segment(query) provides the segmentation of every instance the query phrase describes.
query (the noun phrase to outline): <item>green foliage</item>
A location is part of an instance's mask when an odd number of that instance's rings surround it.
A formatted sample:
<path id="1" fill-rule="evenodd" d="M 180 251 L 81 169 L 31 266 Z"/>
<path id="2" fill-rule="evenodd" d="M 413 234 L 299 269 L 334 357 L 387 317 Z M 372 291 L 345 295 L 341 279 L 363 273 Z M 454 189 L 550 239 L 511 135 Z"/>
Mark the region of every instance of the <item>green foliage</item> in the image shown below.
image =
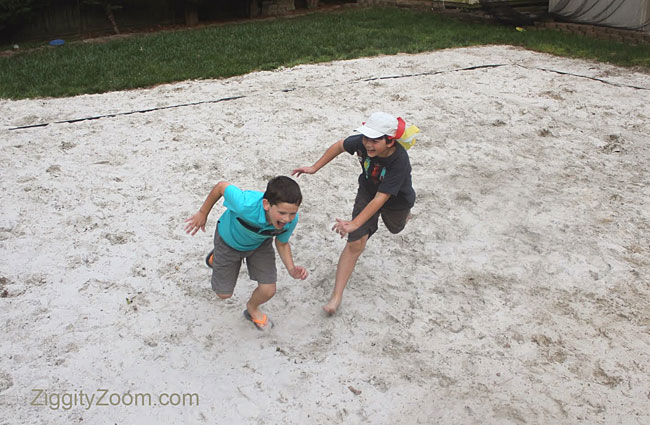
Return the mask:
<path id="1" fill-rule="evenodd" d="M 492 44 L 509 44 L 558 55 L 605 61 L 620 65 L 650 68 L 650 44 L 634 46 L 548 30 L 532 30 L 521 32 L 509 27 L 461 22 L 445 16 L 395 8 L 364 8 L 347 10 L 340 13 L 319 13 L 285 19 L 257 21 L 135 36 L 99 43 L 67 43 L 61 47 L 39 49 L 0 58 L 0 98 L 58 97 L 136 88 L 189 79 L 223 78 L 259 70 L 270 70 L 283 66 L 398 53 L 415 53 L 446 48 Z"/>
<path id="2" fill-rule="evenodd" d="M 85 5 L 95 6 L 99 6 L 105 9 L 107 8 L 112 9 L 120 9 L 125 2 L 125 0 L 81 0 L 81 3 Z"/>
<path id="3" fill-rule="evenodd" d="M 29 13 L 33 11 L 37 6 L 44 2 L 37 0 L 0 0 L 0 31 L 20 23 L 27 17 Z"/>
<path id="4" fill-rule="evenodd" d="M 126 0 L 81 0 L 82 4 L 93 6 L 97 6 L 102 8 L 106 14 L 107 19 L 110 21 L 116 34 L 120 33 L 113 11 L 122 8 L 122 4 Z"/>

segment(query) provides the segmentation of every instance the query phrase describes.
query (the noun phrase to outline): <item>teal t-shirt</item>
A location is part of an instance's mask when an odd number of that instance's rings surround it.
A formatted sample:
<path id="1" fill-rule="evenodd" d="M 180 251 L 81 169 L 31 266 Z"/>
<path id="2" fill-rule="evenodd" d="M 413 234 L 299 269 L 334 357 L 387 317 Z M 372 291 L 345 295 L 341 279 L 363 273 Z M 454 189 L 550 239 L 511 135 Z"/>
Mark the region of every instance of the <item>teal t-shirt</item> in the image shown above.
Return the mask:
<path id="1" fill-rule="evenodd" d="M 267 223 L 265 211 L 263 207 L 263 192 L 255 191 L 244 191 L 233 185 L 228 185 L 224 192 L 224 205 L 227 209 L 218 220 L 218 232 L 224 242 L 229 246 L 240 251 L 248 251 L 258 248 L 266 239 L 274 237 L 261 233 L 268 230 L 278 230 L 272 225 Z M 278 241 L 287 243 L 298 222 L 298 214 L 294 219 L 283 227 L 285 231 L 276 237 Z M 251 226 L 259 228 L 261 232 L 256 232 L 242 225 L 238 218 L 244 221 Z"/>

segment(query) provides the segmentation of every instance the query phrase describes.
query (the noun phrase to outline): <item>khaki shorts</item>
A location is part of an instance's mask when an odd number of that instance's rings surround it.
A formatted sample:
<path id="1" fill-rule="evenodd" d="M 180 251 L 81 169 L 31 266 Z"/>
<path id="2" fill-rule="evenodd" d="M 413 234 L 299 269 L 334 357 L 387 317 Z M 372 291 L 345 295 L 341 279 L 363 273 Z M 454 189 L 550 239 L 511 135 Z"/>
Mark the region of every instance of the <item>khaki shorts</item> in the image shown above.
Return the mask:
<path id="1" fill-rule="evenodd" d="M 389 231 L 394 234 L 401 232 L 404 228 L 406 224 L 410 209 L 396 210 L 390 209 L 383 207 L 360 227 L 356 230 L 348 234 L 348 241 L 352 242 L 360 239 L 366 235 L 371 236 L 378 230 L 378 220 L 380 215 L 384 223 Z M 359 188 L 356 196 L 352 214 L 353 220 L 367 206 L 374 197 L 369 195 L 365 190 Z"/>
<path id="2" fill-rule="evenodd" d="M 218 294 L 228 295 L 233 293 L 241 267 L 242 262 L 245 259 L 250 279 L 258 282 L 258 284 L 275 284 L 277 280 L 277 271 L 275 261 L 275 252 L 272 243 L 273 238 L 269 238 L 263 242 L 261 246 L 253 250 L 247 251 L 239 251 L 234 249 L 229 246 L 222 240 L 217 231 L 214 238 L 214 254 L 212 264 L 213 271 L 211 281 L 212 289 Z"/>

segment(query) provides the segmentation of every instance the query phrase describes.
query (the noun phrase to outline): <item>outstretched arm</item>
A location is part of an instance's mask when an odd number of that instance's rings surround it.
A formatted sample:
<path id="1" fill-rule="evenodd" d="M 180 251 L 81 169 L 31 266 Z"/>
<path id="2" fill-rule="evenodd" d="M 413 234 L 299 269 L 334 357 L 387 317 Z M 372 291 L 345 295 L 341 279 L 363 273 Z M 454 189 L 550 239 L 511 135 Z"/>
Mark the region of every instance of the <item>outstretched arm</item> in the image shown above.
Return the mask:
<path id="1" fill-rule="evenodd" d="M 186 233 L 191 233 L 192 236 L 196 234 L 200 229 L 205 232 L 205 225 L 209 214 L 215 203 L 224 195 L 225 189 L 231 184 L 223 180 L 215 185 L 208 195 L 198 212 L 189 218 L 185 220 L 187 224 L 185 228 Z"/>
<path id="2" fill-rule="evenodd" d="M 302 174 L 314 174 L 320 169 L 334 159 L 335 157 L 344 152 L 343 140 L 341 139 L 330 146 L 319 160 L 311 166 L 303 167 L 292 170 L 292 177 L 294 174 L 297 178 Z"/>
<path id="3" fill-rule="evenodd" d="M 303 280 L 307 278 L 308 274 L 307 270 L 303 267 L 294 265 L 292 253 L 290 245 L 288 242 L 279 242 L 276 237 L 275 241 L 275 245 L 279 255 L 289 274 L 295 279 L 299 279 Z"/>
<path id="4" fill-rule="evenodd" d="M 348 221 L 337 219 L 332 229 L 336 231 L 342 238 L 348 233 L 352 232 L 360 227 L 376 213 L 380 210 L 383 205 L 387 202 L 391 195 L 389 194 L 381 192 L 377 192 L 376 196 L 372 199 L 360 213 L 352 220 Z"/>

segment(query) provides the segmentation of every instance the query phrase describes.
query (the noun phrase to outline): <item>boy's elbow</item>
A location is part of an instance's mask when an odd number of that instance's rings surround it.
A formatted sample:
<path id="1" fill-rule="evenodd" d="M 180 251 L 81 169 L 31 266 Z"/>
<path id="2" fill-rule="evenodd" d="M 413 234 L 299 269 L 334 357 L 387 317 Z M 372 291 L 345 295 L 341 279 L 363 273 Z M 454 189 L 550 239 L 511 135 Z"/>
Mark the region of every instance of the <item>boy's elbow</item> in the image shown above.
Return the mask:
<path id="1" fill-rule="evenodd" d="M 285 242 L 279 241 L 276 237 L 275 242 L 275 244 L 278 251 L 278 252 L 282 251 L 283 252 L 287 251 L 289 248 L 290 247 L 289 242 Z"/>
<path id="2" fill-rule="evenodd" d="M 227 187 L 231 184 L 230 183 L 226 181 L 219 181 L 215 186 L 215 188 L 222 196 L 226 188 Z"/>

